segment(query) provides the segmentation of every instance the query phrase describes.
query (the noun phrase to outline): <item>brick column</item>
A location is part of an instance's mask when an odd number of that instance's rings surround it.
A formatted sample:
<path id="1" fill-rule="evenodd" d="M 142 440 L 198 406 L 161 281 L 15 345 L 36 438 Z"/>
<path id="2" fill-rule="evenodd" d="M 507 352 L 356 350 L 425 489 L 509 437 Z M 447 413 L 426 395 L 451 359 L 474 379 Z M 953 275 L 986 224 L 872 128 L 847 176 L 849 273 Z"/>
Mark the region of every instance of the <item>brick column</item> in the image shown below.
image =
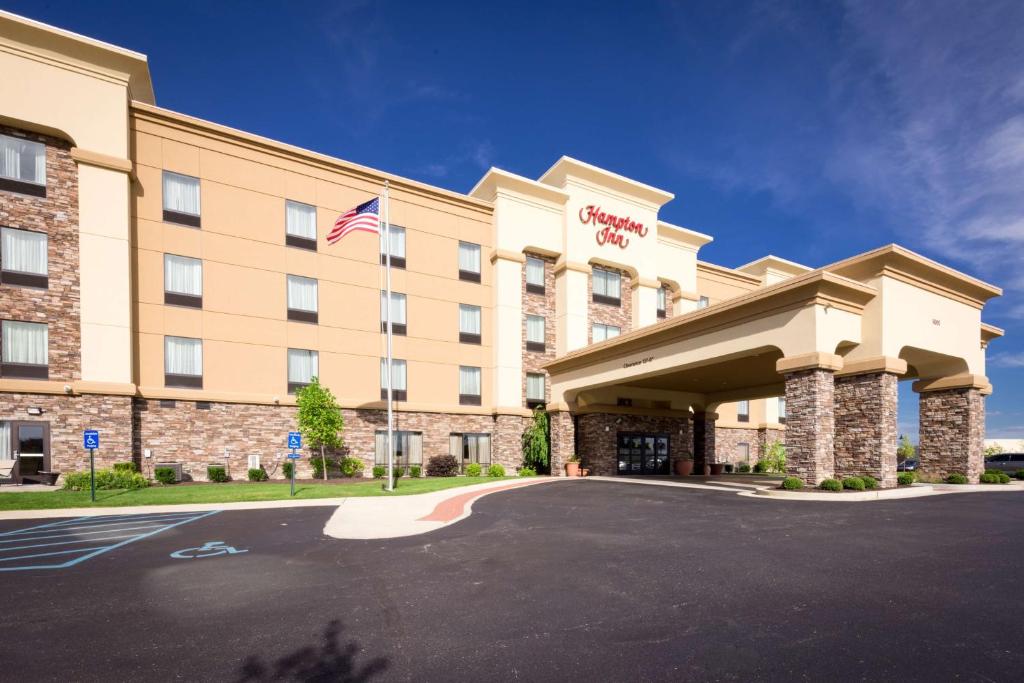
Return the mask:
<path id="1" fill-rule="evenodd" d="M 835 433 L 834 437 L 835 475 L 839 477 L 869 475 L 877 479 L 882 488 L 896 487 L 896 462 L 898 376 L 888 372 L 874 372 L 864 374 L 836 377 L 834 395 Z"/>
<path id="2" fill-rule="evenodd" d="M 717 414 L 712 412 L 696 412 L 693 416 L 693 440 L 694 474 L 705 474 L 705 466 L 716 462 L 715 434 L 716 430 L 715 425 Z"/>
<path id="3" fill-rule="evenodd" d="M 786 418 L 786 466 L 787 474 L 801 478 L 806 484 L 815 485 L 835 475 L 834 448 L 834 369 L 818 367 L 799 370 L 785 374 Z"/>
<path id="4" fill-rule="evenodd" d="M 984 468 L 983 448 L 985 431 L 985 415 L 984 396 L 979 389 L 971 387 L 922 392 L 919 396 L 919 445 L 920 475 L 930 478 L 943 478 L 954 472 L 966 475 L 970 483 L 977 483 Z"/>
<path id="5" fill-rule="evenodd" d="M 565 464 L 575 451 L 575 428 L 572 414 L 567 411 L 555 411 L 549 413 L 550 421 L 550 438 L 551 442 L 550 467 L 552 476 L 565 476 Z"/>

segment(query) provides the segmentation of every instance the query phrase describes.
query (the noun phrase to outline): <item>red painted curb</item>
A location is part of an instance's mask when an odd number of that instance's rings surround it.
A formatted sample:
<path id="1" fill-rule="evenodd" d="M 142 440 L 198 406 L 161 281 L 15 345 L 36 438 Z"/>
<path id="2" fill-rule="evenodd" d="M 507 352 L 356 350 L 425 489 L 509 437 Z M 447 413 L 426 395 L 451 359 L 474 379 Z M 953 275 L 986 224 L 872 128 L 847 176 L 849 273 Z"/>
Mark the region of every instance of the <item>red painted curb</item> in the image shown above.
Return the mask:
<path id="1" fill-rule="evenodd" d="M 538 481 L 524 481 L 488 489 L 468 492 L 447 499 L 439 503 L 430 514 L 419 519 L 416 521 L 426 521 L 449 522 L 462 516 L 467 505 L 475 499 L 493 492 L 506 490 L 534 484 L 543 483 Z"/>

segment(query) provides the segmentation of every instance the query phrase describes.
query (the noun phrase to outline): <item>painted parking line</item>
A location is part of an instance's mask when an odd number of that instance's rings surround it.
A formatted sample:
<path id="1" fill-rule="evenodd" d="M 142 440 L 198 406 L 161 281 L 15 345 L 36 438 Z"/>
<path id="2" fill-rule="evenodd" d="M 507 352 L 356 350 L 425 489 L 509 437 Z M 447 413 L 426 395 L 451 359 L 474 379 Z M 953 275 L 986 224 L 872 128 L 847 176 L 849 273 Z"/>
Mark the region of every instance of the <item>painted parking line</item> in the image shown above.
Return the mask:
<path id="1" fill-rule="evenodd" d="M 24 529 L 0 533 L 0 572 L 45 569 L 61 569 L 70 567 L 102 554 L 179 526 L 216 514 L 219 510 L 206 512 L 129 515 L 109 515 L 98 517 L 83 517 L 40 525 Z"/>

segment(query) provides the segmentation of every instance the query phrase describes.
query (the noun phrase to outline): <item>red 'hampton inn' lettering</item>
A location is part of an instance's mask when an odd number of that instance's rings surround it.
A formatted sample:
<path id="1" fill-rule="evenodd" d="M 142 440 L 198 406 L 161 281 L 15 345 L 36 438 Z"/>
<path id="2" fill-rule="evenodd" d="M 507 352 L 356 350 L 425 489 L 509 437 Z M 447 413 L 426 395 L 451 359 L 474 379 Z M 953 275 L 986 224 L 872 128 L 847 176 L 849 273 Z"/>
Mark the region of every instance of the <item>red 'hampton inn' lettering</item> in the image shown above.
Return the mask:
<path id="1" fill-rule="evenodd" d="M 590 205 L 580 209 L 579 218 L 583 224 L 592 224 L 600 227 L 594 236 L 599 245 L 609 244 L 616 245 L 623 249 L 627 247 L 630 241 L 626 233 L 633 233 L 641 237 L 646 236 L 649 230 L 646 226 L 633 220 L 629 217 L 621 217 L 603 212 L 600 206 Z"/>

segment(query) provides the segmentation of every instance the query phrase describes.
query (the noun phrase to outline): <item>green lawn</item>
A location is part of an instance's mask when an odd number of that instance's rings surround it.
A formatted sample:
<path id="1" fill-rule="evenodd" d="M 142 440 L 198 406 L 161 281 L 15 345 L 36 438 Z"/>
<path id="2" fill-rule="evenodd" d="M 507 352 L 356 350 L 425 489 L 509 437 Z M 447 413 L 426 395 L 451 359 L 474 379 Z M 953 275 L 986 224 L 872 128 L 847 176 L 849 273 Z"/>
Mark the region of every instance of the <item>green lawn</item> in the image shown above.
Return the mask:
<path id="1" fill-rule="evenodd" d="M 96 492 L 96 503 L 91 503 L 89 491 L 77 492 L 60 490 L 51 492 L 0 492 L 0 510 L 53 509 L 75 507 L 112 507 L 198 503 L 218 503 L 290 499 L 290 486 L 288 482 L 265 482 L 259 483 L 239 482 L 220 484 L 184 484 L 168 486 L 156 485 L 137 490 L 104 490 Z M 391 495 L 411 495 L 488 482 L 497 480 L 489 477 L 451 477 L 437 478 L 400 479 L 398 488 L 390 494 L 383 490 L 382 480 L 361 480 L 330 483 L 296 482 L 296 499 L 315 499 L 322 498 Z"/>

